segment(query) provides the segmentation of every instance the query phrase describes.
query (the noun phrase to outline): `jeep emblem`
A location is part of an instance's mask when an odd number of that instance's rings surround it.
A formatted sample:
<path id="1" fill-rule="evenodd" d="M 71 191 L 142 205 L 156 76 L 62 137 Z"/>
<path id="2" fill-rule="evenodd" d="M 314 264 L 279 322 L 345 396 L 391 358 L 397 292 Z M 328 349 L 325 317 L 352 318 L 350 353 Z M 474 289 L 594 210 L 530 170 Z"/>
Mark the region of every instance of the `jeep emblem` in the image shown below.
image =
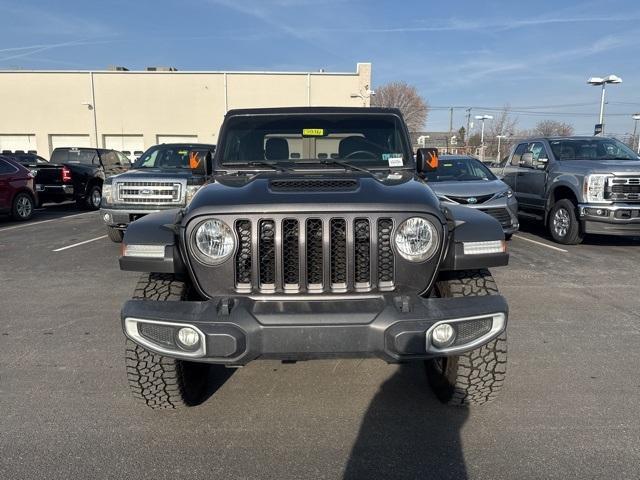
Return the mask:
<path id="1" fill-rule="evenodd" d="M 475 197 L 469 197 L 467 200 L 468 203 L 471 204 L 476 204 L 477 202 L 477 198 Z"/>

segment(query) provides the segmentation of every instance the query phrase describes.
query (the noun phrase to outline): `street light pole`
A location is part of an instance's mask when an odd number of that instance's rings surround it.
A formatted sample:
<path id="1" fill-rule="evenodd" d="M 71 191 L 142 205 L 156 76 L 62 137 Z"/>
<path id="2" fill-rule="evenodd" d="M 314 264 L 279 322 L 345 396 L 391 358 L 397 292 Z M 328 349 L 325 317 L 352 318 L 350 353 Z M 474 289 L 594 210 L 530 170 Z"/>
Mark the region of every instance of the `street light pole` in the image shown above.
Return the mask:
<path id="1" fill-rule="evenodd" d="M 481 131 L 481 156 L 483 161 L 484 159 L 484 136 L 485 120 L 488 120 L 493 119 L 493 116 L 484 114 L 485 115 L 481 115 L 475 116 L 475 120 L 479 120 L 482 122 Z"/>
<path id="2" fill-rule="evenodd" d="M 507 137 L 504 135 L 497 135 L 496 137 L 498 141 L 497 152 L 497 156 L 496 161 L 499 162 L 500 162 L 501 158 L 501 139 Z"/>
<path id="3" fill-rule="evenodd" d="M 605 77 L 590 77 L 587 83 L 594 86 L 601 86 L 601 99 L 600 106 L 599 123 L 601 126 L 601 134 L 604 134 L 604 119 L 605 97 L 605 87 L 607 83 L 616 84 L 622 83 L 622 79 L 615 75 L 609 75 Z"/>
<path id="4" fill-rule="evenodd" d="M 636 142 L 636 137 L 637 131 L 638 121 L 640 121 L 640 113 L 635 113 L 632 117 L 634 120 L 634 127 L 632 144 L 632 148 L 634 147 L 633 143 Z M 640 156 L 640 138 L 638 138 L 637 143 L 637 152 Z"/>

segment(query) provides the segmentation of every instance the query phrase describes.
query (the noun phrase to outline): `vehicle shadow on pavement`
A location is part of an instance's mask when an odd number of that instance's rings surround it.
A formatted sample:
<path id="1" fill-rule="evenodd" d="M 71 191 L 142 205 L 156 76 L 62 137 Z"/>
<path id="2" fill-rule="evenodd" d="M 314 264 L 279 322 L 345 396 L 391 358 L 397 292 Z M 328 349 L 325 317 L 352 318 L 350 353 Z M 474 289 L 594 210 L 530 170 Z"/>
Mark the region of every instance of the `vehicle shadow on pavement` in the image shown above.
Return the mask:
<path id="1" fill-rule="evenodd" d="M 384 382 L 370 404 L 364 418 L 345 470 L 344 479 L 402 479 L 406 478 L 467 479 L 467 474 L 460 436 L 460 432 L 469 414 L 468 409 L 449 407 L 441 404 L 429 389 L 423 364 L 417 362 L 399 366 L 396 373 Z"/>
<path id="2" fill-rule="evenodd" d="M 210 365 L 208 371 L 207 384 L 207 388 L 202 397 L 197 400 L 197 405 L 205 404 L 209 398 L 211 398 L 229 379 L 235 373 L 236 369 L 232 368 L 228 368 L 223 365 Z"/>
<path id="3" fill-rule="evenodd" d="M 640 245 L 640 237 L 615 236 L 607 235 L 586 235 L 582 243 L 586 245 L 617 246 L 636 246 Z M 563 245 L 555 243 L 545 227 L 539 222 L 520 219 L 520 231 L 526 233 L 537 236 L 553 245 L 556 245 L 561 248 L 565 248 Z"/>

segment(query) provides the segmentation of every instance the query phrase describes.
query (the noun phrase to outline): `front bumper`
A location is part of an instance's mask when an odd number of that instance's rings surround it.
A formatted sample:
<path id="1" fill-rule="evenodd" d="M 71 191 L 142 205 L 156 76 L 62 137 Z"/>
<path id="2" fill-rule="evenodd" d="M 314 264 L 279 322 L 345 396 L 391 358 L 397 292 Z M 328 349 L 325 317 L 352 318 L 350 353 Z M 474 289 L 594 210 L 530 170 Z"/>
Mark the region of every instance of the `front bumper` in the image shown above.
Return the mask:
<path id="1" fill-rule="evenodd" d="M 169 357 L 190 359 L 195 361 L 233 365 L 244 365 L 255 359 L 305 360 L 323 358 L 354 358 L 379 357 L 391 363 L 457 354 L 477 348 L 498 336 L 506 328 L 508 308 L 503 296 L 483 296 L 439 299 L 408 296 L 379 295 L 374 297 L 314 300 L 255 300 L 246 297 L 234 298 L 216 298 L 206 301 L 165 302 L 161 301 L 131 300 L 122 307 L 121 318 L 125 335 L 148 349 Z M 431 329 L 439 322 L 451 323 L 460 333 L 455 343 L 450 348 L 436 349 L 430 341 Z M 170 342 L 171 332 L 186 326 L 196 329 L 200 337 L 200 348 L 195 352 L 187 351 Z M 157 338 L 145 332 L 157 331 Z M 468 334 L 475 330 L 476 336 Z"/>
<path id="2" fill-rule="evenodd" d="M 120 229 L 125 229 L 132 222 L 143 216 L 160 211 L 162 209 L 156 208 L 149 209 L 131 208 L 125 208 L 120 209 L 110 208 L 100 208 L 100 214 L 103 221 L 107 226 Z"/>
<path id="3" fill-rule="evenodd" d="M 580 219 L 583 223 L 583 229 L 585 233 L 590 234 L 620 235 L 625 236 L 640 236 L 640 204 L 627 204 L 619 203 L 610 205 L 588 204 L 578 204 L 578 210 Z"/>

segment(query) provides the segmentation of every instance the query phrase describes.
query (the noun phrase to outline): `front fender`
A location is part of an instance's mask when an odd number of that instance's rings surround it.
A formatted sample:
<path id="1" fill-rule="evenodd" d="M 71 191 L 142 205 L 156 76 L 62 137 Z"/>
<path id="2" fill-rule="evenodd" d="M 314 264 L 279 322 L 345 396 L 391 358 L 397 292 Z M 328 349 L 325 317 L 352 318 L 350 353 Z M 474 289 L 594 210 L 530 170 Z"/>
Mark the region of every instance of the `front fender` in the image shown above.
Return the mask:
<path id="1" fill-rule="evenodd" d="M 122 245 L 122 254 L 119 259 L 120 270 L 156 273 L 170 273 L 181 274 L 186 272 L 176 240 L 181 217 L 181 211 L 177 209 L 171 209 L 147 215 L 129 224 L 125 232 Z M 158 249 L 160 253 L 155 256 L 143 256 L 137 255 L 128 247 L 141 245 L 163 247 Z"/>
<path id="2" fill-rule="evenodd" d="M 446 205 L 444 212 L 449 222 L 453 225 L 450 243 L 445 259 L 441 266 L 442 271 L 478 269 L 508 265 L 509 256 L 506 250 L 506 244 L 503 230 L 499 222 L 489 215 L 478 210 L 462 206 Z M 500 241 L 503 247 L 499 252 L 476 254 L 465 254 L 465 243 L 470 244 L 478 242 L 496 242 Z"/>

